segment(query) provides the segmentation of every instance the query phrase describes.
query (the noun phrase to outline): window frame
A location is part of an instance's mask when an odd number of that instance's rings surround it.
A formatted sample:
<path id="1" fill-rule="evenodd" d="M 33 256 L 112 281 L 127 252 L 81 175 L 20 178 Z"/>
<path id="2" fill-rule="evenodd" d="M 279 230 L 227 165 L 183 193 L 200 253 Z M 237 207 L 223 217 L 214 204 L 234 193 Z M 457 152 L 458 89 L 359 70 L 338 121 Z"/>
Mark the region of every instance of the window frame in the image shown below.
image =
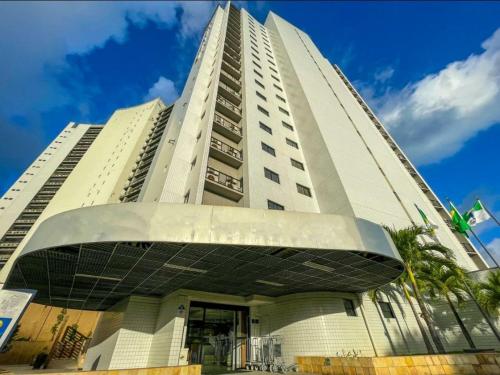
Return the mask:
<path id="1" fill-rule="evenodd" d="M 358 316 L 354 302 L 352 299 L 348 299 L 344 298 L 343 301 L 344 309 L 347 316 L 352 317 L 356 317 Z"/>
<path id="2" fill-rule="evenodd" d="M 276 157 L 276 152 L 274 148 L 265 143 L 261 141 L 261 149 L 265 152 L 274 157 Z M 278 181 L 279 179 L 279 174 L 278 176 Z"/>
<path id="3" fill-rule="evenodd" d="M 278 184 L 280 184 L 280 179 L 279 174 L 265 167 L 264 168 L 264 176 L 268 179 Z"/>

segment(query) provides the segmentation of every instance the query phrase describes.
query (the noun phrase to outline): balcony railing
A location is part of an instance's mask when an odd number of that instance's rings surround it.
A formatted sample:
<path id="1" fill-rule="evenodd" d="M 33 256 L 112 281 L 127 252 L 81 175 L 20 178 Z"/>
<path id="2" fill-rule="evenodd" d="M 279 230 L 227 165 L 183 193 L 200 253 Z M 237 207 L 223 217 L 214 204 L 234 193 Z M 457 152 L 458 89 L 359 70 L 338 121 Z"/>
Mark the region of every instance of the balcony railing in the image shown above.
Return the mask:
<path id="1" fill-rule="evenodd" d="M 219 94 L 220 94 L 224 97 L 232 102 L 236 105 L 240 105 L 241 101 L 241 94 L 237 91 L 233 89 L 221 81 L 219 83 Z"/>
<path id="2" fill-rule="evenodd" d="M 241 66 L 239 60 L 236 59 L 232 56 L 226 52 L 224 51 L 223 57 L 224 61 L 228 62 L 234 68 L 238 70 L 240 70 Z"/>
<path id="3" fill-rule="evenodd" d="M 228 37 L 226 37 L 225 42 L 225 44 L 230 46 L 233 49 L 239 54 L 241 51 L 241 49 L 240 44 L 233 39 Z"/>
<path id="4" fill-rule="evenodd" d="M 222 70 L 228 73 L 234 77 L 235 79 L 239 80 L 241 76 L 241 74 L 240 70 L 236 69 L 225 60 L 223 60 L 222 63 Z"/>
<path id="5" fill-rule="evenodd" d="M 218 160 L 235 168 L 239 168 L 242 163 L 242 152 L 216 138 L 212 137 L 211 140 L 210 156 Z"/>
<path id="6" fill-rule="evenodd" d="M 241 128 L 237 125 L 219 115 L 219 114 L 215 113 L 214 118 L 213 129 L 220 134 L 233 141 L 238 143 L 242 138 L 242 132 Z"/>
<path id="7" fill-rule="evenodd" d="M 216 101 L 216 109 L 223 114 L 228 117 L 232 120 L 238 122 L 241 120 L 241 109 L 226 99 L 219 95 L 218 94 Z"/>
<path id="8" fill-rule="evenodd" d="M 207 190 L 219 195 L 227 198 L 234 201 L 239 201 L 243 195 L 243 189 L 241 180 L 226 174 L 211 167 L 208 167 L 206 174 L 206 184 L 205 186 Z"/>
<path id="9" fill-rule="evenodd" d="M 230 55 L 235 59 L 239 61 L 241 57 L 239 52 L 238 52 L 229 46 L 230 45 L 225 44 L 224 49 L 224 51 Z"/>
<path id="10" fill-rule="evenodd" d="M 230 74 L 223 70 L 221 70 L 220 79 L 222 81 L 231 87 L 235 90 L 240 91 L 241 89 L 241 85 L 240 81 L 236 79 Z"/>

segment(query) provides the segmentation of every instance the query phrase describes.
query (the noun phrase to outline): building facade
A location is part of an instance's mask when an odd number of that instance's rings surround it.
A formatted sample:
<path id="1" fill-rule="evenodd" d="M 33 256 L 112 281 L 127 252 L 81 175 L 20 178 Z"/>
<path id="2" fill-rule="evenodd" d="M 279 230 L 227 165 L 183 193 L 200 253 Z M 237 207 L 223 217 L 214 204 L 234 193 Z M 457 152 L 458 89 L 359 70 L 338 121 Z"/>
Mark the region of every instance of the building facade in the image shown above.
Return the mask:
<path id="1" fill-rule="evenodd" d="M 364 292 L 393 282 L 403 271 L 401 259 L 382 225 L 401 227 L 422 223 L 416 205 L 437 225 L 436 235 L 440 242 L 453 250 L 458 263 L 472 272 L 486 265 L 469 241 L 450 230 L 448 214 L 439 200 L 339 69 L 327 61 L 307 35 L 272 12 L 263 26 L 248 13 L 229 4 L 217 8 L 208 24 L 181 97 L 169 107 L 158 99 L 135 107 L 116 111 L 53 194 L 20 239 L 8 249 L 14 250 L 0 274 L 4 288 L 36 288 L 38 303 L 104 312 L 87 353 L 85 369 L 127 368 L 202 363 L 206 371 L 240 367 L 257 358 L 252 346 L 270 337 L 280 344 L 282 356 L 289 364 L 295 355 L 344 355 L 349 352 L 367 356 L 426 352 L 414 314 L 398 290 L 388 285 L 375 304 Z M 55 161 L 29 193 L 18 194 L 4 209 L 5 236 L 17 230 L 16 223 L 33 202 L 60 161 Z M 462 350 L 468 346 L 445 306 L 431 308 L 447 350 Z M 463 307 L 467 325 L 478 348 L 498 347 L 498 341 L 474 305 Z M 69 157 L 81 138 L 76 135 L 57 160 Z M 2 238 L 3 243 L 12 243 L 12 237 Z"/>

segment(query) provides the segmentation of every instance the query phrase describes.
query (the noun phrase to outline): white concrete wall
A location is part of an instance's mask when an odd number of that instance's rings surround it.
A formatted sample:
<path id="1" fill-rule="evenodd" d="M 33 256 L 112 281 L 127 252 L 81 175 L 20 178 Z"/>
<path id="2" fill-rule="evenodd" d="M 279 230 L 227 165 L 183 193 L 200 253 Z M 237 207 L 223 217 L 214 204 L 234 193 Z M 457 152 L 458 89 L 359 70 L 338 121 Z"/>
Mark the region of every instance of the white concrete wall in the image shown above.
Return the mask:
<path id="1" fill-rule="evenodd" d="M 173 296 L 168 296 L 162 299 L 157 320 L 148 360 L 148 367 L 167 366 L 174 366 L 179 365 L 180 353 L 183 343 L 184 326 L 189 310 L 189 301 L 186 295 L 175 295 Z M 185 308 L 181 314 L 179 308 L 182 304 Z"/>

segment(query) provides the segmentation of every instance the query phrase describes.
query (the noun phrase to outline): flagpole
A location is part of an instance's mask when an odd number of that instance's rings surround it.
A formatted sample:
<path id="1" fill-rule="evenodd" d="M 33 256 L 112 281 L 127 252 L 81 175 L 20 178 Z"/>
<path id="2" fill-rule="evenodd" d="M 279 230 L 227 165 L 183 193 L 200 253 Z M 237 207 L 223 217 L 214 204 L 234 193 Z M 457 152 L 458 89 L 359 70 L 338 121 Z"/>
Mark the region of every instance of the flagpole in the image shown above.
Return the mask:
<path id="1" fill-rule="evenodd" d="M 499 221 L 487 207 L 481 202 L 482 205 L 491 218 L 495 221 L 498 226 L 500 226 L 500 222 Z M 479 201 L 479 197 L 475 197 L 477 198 L 475 199 Z"/>
<path id="2" fill-rule="evenodd" d="M 497 268 L 499 268 L 500 266 L 484 244 L 475 233 L 471 228 L 469 229 L 477 241 L 488 255 L 493 261 Z"/>

